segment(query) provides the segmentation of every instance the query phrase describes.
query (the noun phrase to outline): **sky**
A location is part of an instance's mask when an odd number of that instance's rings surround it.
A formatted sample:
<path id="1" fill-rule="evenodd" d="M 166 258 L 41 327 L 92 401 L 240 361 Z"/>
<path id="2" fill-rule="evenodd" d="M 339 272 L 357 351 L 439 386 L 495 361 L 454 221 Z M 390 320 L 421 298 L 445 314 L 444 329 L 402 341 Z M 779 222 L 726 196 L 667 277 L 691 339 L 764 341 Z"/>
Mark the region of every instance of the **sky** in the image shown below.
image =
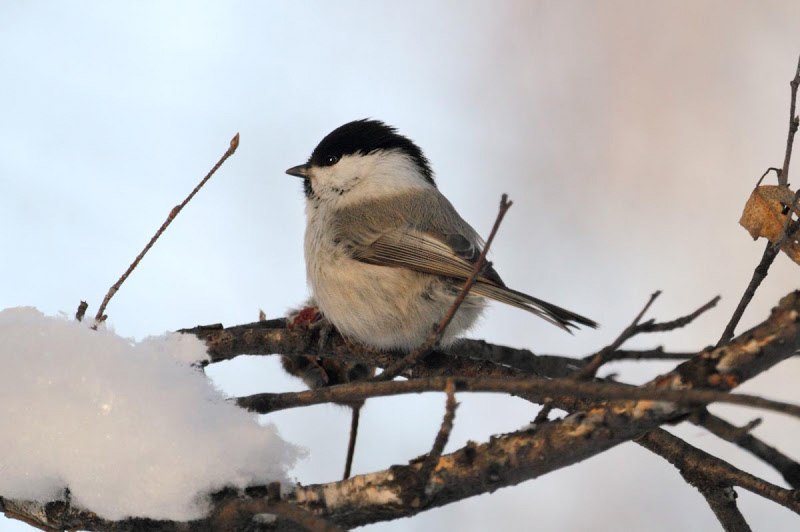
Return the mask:
<path id="1" fill-rule="evenodd" d="M 239 149 L 172 225 L 108 305 L 109 323 L 119 335 L 137 339 L 199 324 L 252 322 L 262 308 L 269 317 L 280 317 L 307 297 L 302 247 L 304 225 L 302 185 L 283 170 L 305 161 L 323 135 L 344 122 L 365 117 L 383 119 L 417 142 L 431 161 L 440 189 L 479 233 L 488 234 L 502 192 L 515 201 L 492 247 L 492 261 L 508 285 L 594 318 L 602 328 L 570 336 L 518 310 L 493 304 L 470 336 L 547 353 L 586 355 L 606 345 L 629 323 L 655 289 L 663 291 L 651 314 L 664 320 L 687 313 L 719 293 L 721 304 L 684 331 L 634 340 L 630 346 L 696 350 L 717 341 L 764 249 L 736 223 L 747 197 L 764 168 L 782 163 L 788 117 L 788 84 L 800 53 L 800 5 L 793 1 L 668 3 L 548 1 L 322 2 L 30 2 L 7 0 L 0 7 L 0 96 L 5 105 L 0 127 L 0 242 L 0 308 L 31 305 L 50 315 L 73 312 L 82 298 L 92 312 L 158 226 L 225 150 L 234 132 L 242 135 Z M 700 495 L 661 459 L 630 443 L 528 483 L 368 530 L 528 530 L 532 523 L 544 530 L 709 530 L 717 523 Z M 444 397 L 428 395 L 368 401 L 364 411 L 354 473 L 383 469 L 428 451 L 442 418 Z M 350 413 L 338 406 L 319 406 L 269 415 L 282 437 L 311 450 L 292 473 L 305 484 L 337 479 L 344 459 Z M 535 416 L 536 409 L 520 400 L 483 395 L 463 396 L 448 450 L 519 428 Z M 297 381 L 282 375 L 276 357 L 241 357 L 207 371 L 218 387 L 230 395 L 302 389 Z M 741 330 L 762 321 L 781 296 L 797 287 L 797 266 L 781 256 L 743 318 Z M 755 433 L 799 459 L 800 428 L 794 419 L 737 408 L 713 408 L 741 424 L 759 415 L 765 420 Z M 746 384 L 741 390 L 800 403 L 800 363 L 794 359 Z M 796 515 L 741 491 L 739 503 L 754 529 L 796 530 Z M 751 458 L 694 426 L 669 429 L 774 483 L 781 479 Z M 627 363 L 608 367 L 630 382 L 643 382 L 670 366 Z M 1 530 L 26 530 L 26 526 L 0 520 Z"/>

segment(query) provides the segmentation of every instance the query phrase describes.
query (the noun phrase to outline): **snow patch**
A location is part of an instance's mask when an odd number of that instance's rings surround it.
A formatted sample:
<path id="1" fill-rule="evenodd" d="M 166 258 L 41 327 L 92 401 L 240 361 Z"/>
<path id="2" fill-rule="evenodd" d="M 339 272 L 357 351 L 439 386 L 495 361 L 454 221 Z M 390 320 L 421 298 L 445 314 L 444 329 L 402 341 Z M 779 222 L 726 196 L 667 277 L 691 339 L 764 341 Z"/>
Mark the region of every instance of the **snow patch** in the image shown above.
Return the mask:
<path id="1" fill-rule="evenodd" d="M 226 486 L 242 487 L 274 481 L 287 482 L 287 472 L 305 452 L 281 439 L 274 425 L 260 426 L 255 417 L 227 401 L 200 369 L 188 365 L 206 357 L 204 344 L 191 335 L 169 334 L 135 343 L 103 327 L 94 332 L 87 324 L 61 318 L 47 317 L 32 307 L 0 310 L 0 497 L 46 501 L 62 498 L 66 487 L 70 490 L 73 503 L 114 521 L 130 516 L 183 520 L 201 518 L 208 509 L 205 495 Z"/>

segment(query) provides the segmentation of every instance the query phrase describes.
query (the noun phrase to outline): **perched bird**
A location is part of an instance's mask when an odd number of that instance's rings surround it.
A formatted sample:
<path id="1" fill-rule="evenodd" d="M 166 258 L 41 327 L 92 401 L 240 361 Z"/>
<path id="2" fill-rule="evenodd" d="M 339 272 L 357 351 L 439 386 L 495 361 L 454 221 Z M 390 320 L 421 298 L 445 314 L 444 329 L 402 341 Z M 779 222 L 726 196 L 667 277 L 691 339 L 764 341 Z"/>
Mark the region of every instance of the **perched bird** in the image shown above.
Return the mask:
<path id="1" fill-rule="evenodd" d="M 287 170 L 287 174 L 302 178 L 306 199 L 305 262 L 312 295 L 322 314 L 346 338 L 383 350 L 410 351 L 422 344 L 452 304 L 479 257 L 483 243 L 476 231 L 465 221 L 437 188 L 429 162 L 416 144 L 383 122 L 365 119 L 344 124 L 323 138 L 306 163 Z M 485 298 L 496 300 L 528 311 L 566 330 L 579 325 L 595 327 L 594 321 L 560 307 L 507 287 L 490 263 L 481 274 L 444 334 L 441 344 L 450 344 L 474 323 L 485 307 Z"/>

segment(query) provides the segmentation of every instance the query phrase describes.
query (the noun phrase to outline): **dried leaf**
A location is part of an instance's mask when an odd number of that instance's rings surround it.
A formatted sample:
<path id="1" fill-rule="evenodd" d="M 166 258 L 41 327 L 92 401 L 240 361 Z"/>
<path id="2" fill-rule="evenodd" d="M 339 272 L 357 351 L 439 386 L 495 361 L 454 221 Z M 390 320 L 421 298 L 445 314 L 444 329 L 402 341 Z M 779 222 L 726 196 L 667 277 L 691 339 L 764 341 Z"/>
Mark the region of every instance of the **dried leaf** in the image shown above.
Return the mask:
<path id="1" fill-rule="evenodd" d="M 787 217 L 794 199 L 794 192 L 785 186 L 769 185 L 763 185 L 754 189 L 746 204 L 739 222 L 750 234 L 754 239 L 765 237 L 771 242 L 775 243 L 782 237 Z M 797 234 L 783 243 L 782 250 L 795 262 L 800 264 L 800 235 Z M 800 216 L 800 209 L 796 208 L 794 212 Z"/>

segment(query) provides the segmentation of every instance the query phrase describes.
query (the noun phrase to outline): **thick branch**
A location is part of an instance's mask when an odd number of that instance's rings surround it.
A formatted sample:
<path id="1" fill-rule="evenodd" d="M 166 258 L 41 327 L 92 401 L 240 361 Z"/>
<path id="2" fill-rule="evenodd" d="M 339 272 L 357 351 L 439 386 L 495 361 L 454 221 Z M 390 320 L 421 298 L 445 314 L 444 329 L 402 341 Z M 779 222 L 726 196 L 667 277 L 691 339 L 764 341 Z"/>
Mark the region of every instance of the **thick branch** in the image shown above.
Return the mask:
<path id="1" fill-rule="evenodd" d="M 660 429 L 649 433 L 636 440 L 642 446 L 662 456 L 675 466 L 688 481 L 700 489 L 712 487 L 737 486 L 763 497 L 800 514 L 800 501 L 796 491 L 779 487 L 752 475 L 708 453 L 689 444 L 666 431 Z"/>
<path id="2" fill-rule="evenodd" d="M 614 401 L 531 429 L 497 437 L 484 444 L 471 444 L 439 459 L 430 478 L 428 497 L 423 497 L 419 489 L 422 461 L 333 483 L 298 487 L 284 500 L 340 526 L 355 526 L 412 515 L 425 509 L 442 505 L 524 481 L 578 462 L 623 442 L 642 436 L 667 421 L 688 411 L 663 402 L 643 400 L 639 401 Z M 800 346 L 800 293 L 791 293 L 782 299 L 766 321 L 735 339 L 729 345 L 708 350 L 648 384 L 654 388 L 668 390 L 707 388 L 726 391 L 794 354 Z M 93 514 L 72 508 L 51 517 L 33 510 L 21 511 L 17 505 L 13 510 L 15 516 L 33 515 L 52 528 L 81 528 L 89 530 L 187 530 L 187 524 L 162 523 L 146 528 L 103 522 L 101 527 Z M 793 492 L 773 487 L 754 477 L 741 477 L 737 485 L 769 497 L 798 512 L 798 501 L 788 500 Z M 257 499 L 264 496 L 256 487 L 235 497 Z M 189 524 L 188 530 L 202 530 L 203 522 Z M 4 511 L 10 511 L 15 500 L 3 502 Z M 562 407 L 561 401 L 577 400 L 558 397 L 558 406 Z"/>
<path id="3" fill-rule="evenodd" d="M 691 358 L 697 354 L 696 352 L 670 352 L 664 351 L 663 347 L 660 346 L 652 349 L 640 350 L 618 350 L 614 351 L 607 356 L 606 361 L 611 362 L 627 360 L 686 360 Z M 587 360 L 594 356 L 595 355 L 588 355 Z"/>
<path id="4" fill-rule="evenodd" d="M 241 355 L 273 355 L 277 354 L 291 356 L 313 355 L 323 358 L 333 358 L 385 368 L 403 355 L 387 352 L 377 352 L 347 343 L 337 334 L 331 334 L 321 347 L 317 329 L 288 329 L 285 319 L 275 319 L 225 328 L 221 325 L 200 326 L 178 331 L 187 334 L 192 334 L 206 342 L 211 363 L 232 359 Z M 464 339 L 444 351 L 434 351 L 412 368 L 407 368 L 402 375 L 409 377 L 452 376 L 507 376 L 529 374 L 553 378 L 567 376 L 585 363 L 579 359 L 550 355 L 537 356 L 529 350 L 491 344 L 481 340 Z"/>
<path id="5" fill-rule="evenodd" d="M 724 532 L 751 532 L 751 528 L 736 504 L 737 495 L 734 489 L 729 486 L 696 486 L 700 492 L 704 497 L 723 528 Z M 684 479 L 688 480 L 684 474 Z"/>

